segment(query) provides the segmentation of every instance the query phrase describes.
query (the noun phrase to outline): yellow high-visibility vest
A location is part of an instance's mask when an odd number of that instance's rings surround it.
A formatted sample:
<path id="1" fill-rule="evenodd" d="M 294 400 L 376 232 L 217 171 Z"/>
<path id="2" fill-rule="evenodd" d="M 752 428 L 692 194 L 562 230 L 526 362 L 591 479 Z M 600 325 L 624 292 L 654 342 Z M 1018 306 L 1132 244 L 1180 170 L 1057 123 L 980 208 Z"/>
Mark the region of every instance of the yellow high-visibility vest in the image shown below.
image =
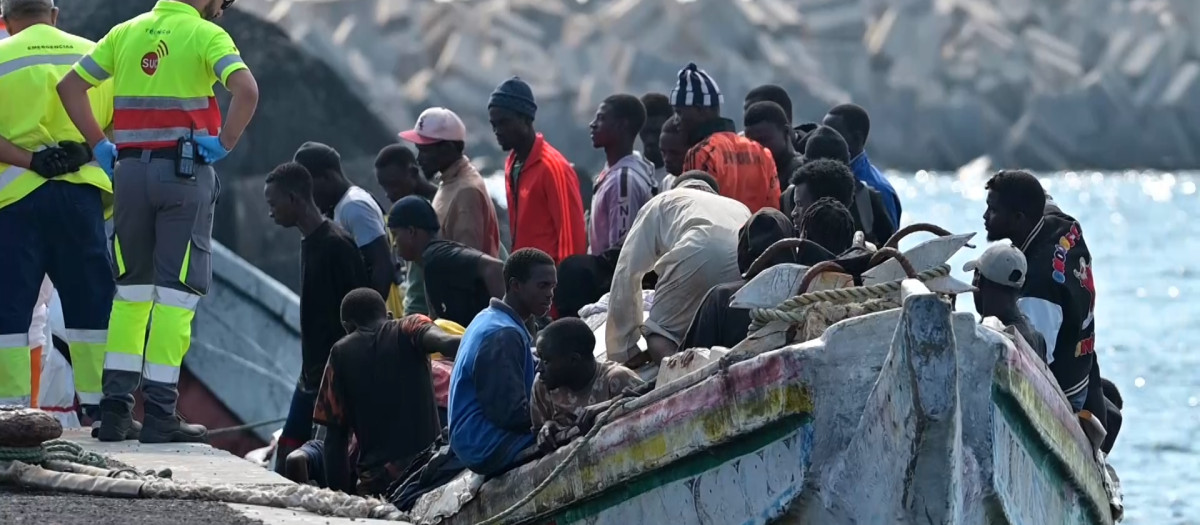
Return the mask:
<path id="1" fill-rule="evenodd" d="M 0 99 L 11 103 L 0 104 L 0 136 L 26 150 L 33 151 L 56 145 L 61 141 L 87 142 L 67 115 L 55 87 L 76 62 L 92 50 L 95 44 L 89 40 L 67 33 L 49 25 L 39 24 L 30 27 L 11 37 L 0 39 Z M 31 171 L 0 162 L 0 208 L 13 204 L 39 187 L 46 179 Z M 101 189 L 105 199 L 105 216 L 111 215 L 112 185 L 104 171 L 93 163 L 82 167 L 79 171 L 56 178 L 67 182 L 92 185 Z M 89 91 L 89 98 L 96 118 L 103 129 L 110 125 L 113 112 L 112 82 L 106 82 Z"/>
<path id="2" fill-rule="evenodd" d="M 121 150 L 175 148 L 178 139 L 187 136 L 218 136 L 221 125 L 221 115 L 212 87 L 218 80 L 224 84 L 232 73 L 247 68 L 226 30 L 203 18 L 192 5 L 176 1 L 159 1 L 152 10 L 113 27 L 73 69 L 87 82 L 96 85 L 111 78 L 114 85 L 113 143 Z"/>

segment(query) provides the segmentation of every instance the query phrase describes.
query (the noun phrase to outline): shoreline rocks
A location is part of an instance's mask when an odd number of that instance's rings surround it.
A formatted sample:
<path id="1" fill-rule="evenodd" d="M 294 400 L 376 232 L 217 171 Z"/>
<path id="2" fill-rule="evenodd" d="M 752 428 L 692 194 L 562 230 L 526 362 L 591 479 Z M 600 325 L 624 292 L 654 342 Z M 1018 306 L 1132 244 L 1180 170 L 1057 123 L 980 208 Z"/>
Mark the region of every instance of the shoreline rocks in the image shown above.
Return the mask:
<path id="1" fill-rule="evenodd" d="M 756 84 L 778 83 L 790 91 L 796 122 L 819 119 L 832 104 L 853 101 L 869 109 L 874 124 L 869 149 L 877 163 L 896 169 L 952 170 L 984 154 L 1001 166 L 1041 170 L 1154 168 L 1179 169 L 1200 167 L 1200 131 L 1187 124 L 1200 107 L 1200 35 L 1200 3 L 1191 0 L 854 0 L 692 0 L 616 0 L 608 2 L 565 0 L 272 0 L 239 6 L 284 28 L 294 39 L 343 74 L 383 121 L 395 129 L 406 129 L 423 107 L 450 106 L 467 122 L 473 156 L 499 156 L 486 119 L 486 99 L 492 88 L 508 76 L 519 75 L 532 85 L 539 104 L 538 125 L 573 162 L 599 165 L 603 159 L 588 143 L 586 127 L 598 102 L 610 93 L 668 92 L 679 67 L 693 59 L 716 78 L 726 96 L 726 115 L 739 121 L 742 96 Z"/>

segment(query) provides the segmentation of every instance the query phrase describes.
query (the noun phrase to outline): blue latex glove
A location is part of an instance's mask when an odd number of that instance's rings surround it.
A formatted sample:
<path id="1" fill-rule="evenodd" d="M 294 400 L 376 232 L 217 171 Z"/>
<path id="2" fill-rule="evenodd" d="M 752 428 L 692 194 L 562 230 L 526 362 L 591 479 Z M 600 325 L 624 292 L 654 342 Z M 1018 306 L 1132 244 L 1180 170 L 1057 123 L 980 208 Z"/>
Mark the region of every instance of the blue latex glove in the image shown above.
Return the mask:
<path id="1" fill-rule="evenodd" d="M 213 136 L 199 136 L 194 139 L 198 147 L 201 156 L 206 164 L 212 165 L 226 157 L 229 153 L 220 142 L 219 137 Z"/>
<path id="2" fill-rule="evenodd" d="M 106 138 L 96 145 L 93 149 L 93 157 L 111 180 L 114 175 L 114 171 L 117 154 L 117 147 Z"/>

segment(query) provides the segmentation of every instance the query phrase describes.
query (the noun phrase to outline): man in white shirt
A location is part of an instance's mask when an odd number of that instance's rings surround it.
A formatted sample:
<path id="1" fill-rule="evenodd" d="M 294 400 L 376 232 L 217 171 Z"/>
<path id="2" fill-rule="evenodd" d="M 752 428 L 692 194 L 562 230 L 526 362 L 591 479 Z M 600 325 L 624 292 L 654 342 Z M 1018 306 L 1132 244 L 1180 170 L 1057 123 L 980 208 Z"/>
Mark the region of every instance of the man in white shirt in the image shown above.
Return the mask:
<path id="1" fill-rule="evenodd" d="M 673 189 L 658 195 L 646 203 L 633 225 L 621 250 L 613 277 L 606 334 L 608 360 L 625 363 L 638 355 L 638 337 L 645 336 L 649 359 L 657 361 L 676 352 L 691 320 L 708 290 L 717 285 L 738 280 L 740 276 L 737 261 L 738 231 L 751 216 L 749 209 L 738 201 L 719 195 L 716 181 L 708 174 L 693 170 L 680 176 Z M 653 305 L 644 323 L 641 290 L 643 276 L 652 269 L 658 276 Z"/>

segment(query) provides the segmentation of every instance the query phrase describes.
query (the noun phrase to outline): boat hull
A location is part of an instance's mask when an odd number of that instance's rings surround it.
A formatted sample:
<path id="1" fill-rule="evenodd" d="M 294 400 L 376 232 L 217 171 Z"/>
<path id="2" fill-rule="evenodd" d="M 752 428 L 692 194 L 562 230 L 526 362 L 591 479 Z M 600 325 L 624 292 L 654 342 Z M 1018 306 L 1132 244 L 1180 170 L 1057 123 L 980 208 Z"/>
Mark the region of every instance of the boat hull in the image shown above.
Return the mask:
<path id="1" fill-rule="evenodd" d="M 516 506 L 502 523 L 591 524 L 665 523 L 710 525 L 770 523 L 1109 524 L 1113 522 L 1093 449 L 1045 365 L 1006 334 L 978 323 L 971 314 L 953 311 L 948 303 L 918 284 L 906 290 L 903 308 L 850 319 L 831 326 L 820 339 L 790 346 L 779 343 L 786 332 L 766 326 L 723 360 L 639 398 L 630 413 L 606 425 L 568 466 L 527 504 L 515 506 L 567 458 L 565 449 L 479 486 L 459 480 L 422 498 L 413 511 L 420 523 L 475 524 Z"/>
<path id="2" fill-rule="evenodd" d="M 766 524 L 782 515 L 802 490 L 812 450 L 812 424 L 806 421 L 797 427 L 790 423 L 762 430 L 756 435 L 693 456 L 556 513 L 550 518 L 531 521 L 543 525 L 627 525 L 635 523 L 733 523 L 752 525 Z"/>

